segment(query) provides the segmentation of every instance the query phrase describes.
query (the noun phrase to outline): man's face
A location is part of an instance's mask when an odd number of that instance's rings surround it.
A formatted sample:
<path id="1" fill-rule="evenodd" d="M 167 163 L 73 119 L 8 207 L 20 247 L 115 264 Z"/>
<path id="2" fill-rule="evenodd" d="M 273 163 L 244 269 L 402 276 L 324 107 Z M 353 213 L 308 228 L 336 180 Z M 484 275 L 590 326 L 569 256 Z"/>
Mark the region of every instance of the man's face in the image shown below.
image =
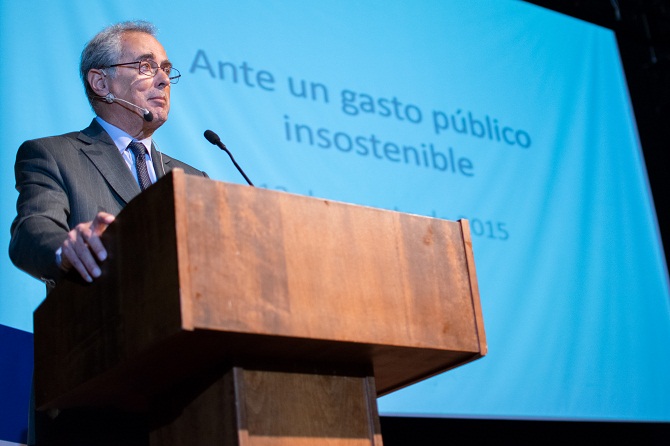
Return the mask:
<path id="1" fill-rule="evenodd" d="M 109 90 L 115 96 L 147 109 L 153 114 L 153 121 L 144 124 L 145 128 L 150 126 L 154 131 L 167 120 L 170 107 L 170 83 L 168 75 L 161 68 L 153 78 L 140 73 L 137 64 L 117 67 L 115 76 L 107 78 Z M 140 32 L 127 32 L 122 37 L 122 50 L 121 59 L 117 63 L 133 62 L 143 60 L 153 60 L 161 67 L 170 64 L 163 46 L 151 35 Z M 136 123 L 137 119 L 143 119 L 142 114 L 133 108 L 114 107 L 116 117 L 122 122 Z"/>

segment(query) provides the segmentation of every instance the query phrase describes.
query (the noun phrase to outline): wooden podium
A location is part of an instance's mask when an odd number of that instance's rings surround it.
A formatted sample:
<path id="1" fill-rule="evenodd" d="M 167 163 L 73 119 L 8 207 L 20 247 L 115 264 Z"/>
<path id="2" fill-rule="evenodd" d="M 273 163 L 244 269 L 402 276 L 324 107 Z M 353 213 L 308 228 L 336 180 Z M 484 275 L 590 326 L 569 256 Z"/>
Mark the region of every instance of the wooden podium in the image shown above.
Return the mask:
<path id="1" fill-rule="evenodd" d="M 102 276 L 91 285 L 71 279 L 60 282 L 34 314 L 36 403 L 39 410 L 112 405 L 132 413 L 151 413 L 152 424 L 148 436 L 151 445 L 203 444 L 260 445 L 382 445 L 376 397 L 486 355 L 486 343 L 468 223 L 442 220 L 225 183 L 186 175 L 177 169 L 132 201 L 102 236 L 109 253 Z"/>

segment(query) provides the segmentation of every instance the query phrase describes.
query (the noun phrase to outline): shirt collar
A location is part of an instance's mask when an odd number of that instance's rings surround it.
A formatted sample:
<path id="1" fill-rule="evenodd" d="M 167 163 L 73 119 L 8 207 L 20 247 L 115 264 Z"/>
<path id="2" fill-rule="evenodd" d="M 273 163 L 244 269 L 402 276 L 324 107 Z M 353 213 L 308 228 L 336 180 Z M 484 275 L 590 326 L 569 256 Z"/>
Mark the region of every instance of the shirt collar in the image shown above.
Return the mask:
<path id="1" fill-rule="evenodd" d="M 98 122 L 109 135 L 122 155 L 132 140 L 136 140 L 144 144 L 151 160 L 151 154 L 152 138 L 150 137 L 140 140 L 135 139 L 126 132 L 107 122 L 98 116 L 95 118 Z"/>

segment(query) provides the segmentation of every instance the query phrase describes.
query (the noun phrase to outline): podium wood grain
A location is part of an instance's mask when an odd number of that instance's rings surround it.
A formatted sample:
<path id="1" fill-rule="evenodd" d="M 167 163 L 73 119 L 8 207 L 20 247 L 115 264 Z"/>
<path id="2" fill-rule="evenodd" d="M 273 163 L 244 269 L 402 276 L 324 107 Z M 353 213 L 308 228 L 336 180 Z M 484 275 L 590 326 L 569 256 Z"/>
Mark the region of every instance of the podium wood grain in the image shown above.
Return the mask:
<path id="1" fill-rule="evenodd" d="M 109 253 L 101 278 L 89 285 L 71 278 L 59 284 L 35 312 L 35 380 L 37 404 L 40 409 L 112 404 L 130 410 L 145 410 L 158 397 L 196 374 L 216 367 L 359 378 L 374 386 L 373 394 L 381 395 L 484 356 L 487 350 L 468 222 L 443 220 L 213 181 L 175 171 L 140 195 L 123 210 L 102 237 Z"/>

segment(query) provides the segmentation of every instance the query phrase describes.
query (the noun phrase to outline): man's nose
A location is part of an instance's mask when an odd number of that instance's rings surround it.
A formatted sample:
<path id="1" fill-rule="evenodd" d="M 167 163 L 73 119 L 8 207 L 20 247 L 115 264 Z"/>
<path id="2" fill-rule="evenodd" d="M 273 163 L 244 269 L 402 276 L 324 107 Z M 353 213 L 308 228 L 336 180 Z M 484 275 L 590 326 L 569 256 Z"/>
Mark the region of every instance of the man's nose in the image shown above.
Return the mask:
<path id="1" fill-rule="evenodd" d="M 168 75 L 163 69 L 159 68 L 155 76 L 154 75 L 154 80 L 156 84 L 157 87 L 164 88 L 169 85 L 170 85 L 170 80 Z"/>

